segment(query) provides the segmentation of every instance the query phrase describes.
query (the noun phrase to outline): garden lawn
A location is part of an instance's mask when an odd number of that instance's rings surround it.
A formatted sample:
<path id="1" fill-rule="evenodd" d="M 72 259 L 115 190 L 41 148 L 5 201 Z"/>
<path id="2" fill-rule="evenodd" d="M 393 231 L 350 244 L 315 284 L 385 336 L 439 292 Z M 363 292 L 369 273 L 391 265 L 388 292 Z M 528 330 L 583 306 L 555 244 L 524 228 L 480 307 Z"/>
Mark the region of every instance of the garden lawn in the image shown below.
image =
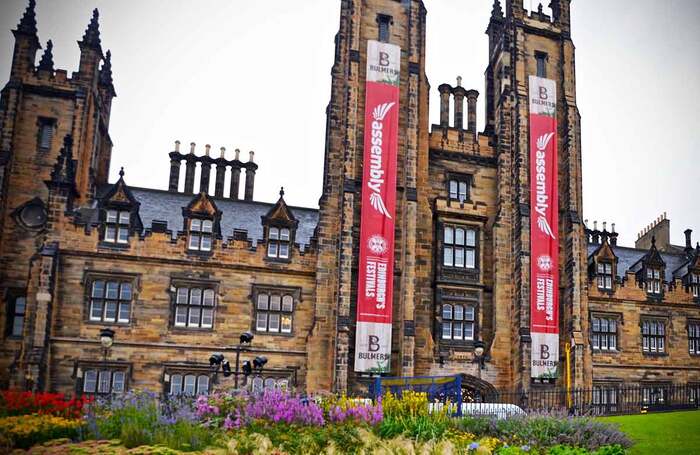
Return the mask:
<path id="1" fill-rule="evenodd" d="M 667 455 L 672 454 L 700 454 L 700 411 L 678 412 L 607 417 L 599 419 L 608 422 L 620 423 L 620 429 L 628 435 L 636 444 L 628 452 L 633 455 L 640 454 Z"/>

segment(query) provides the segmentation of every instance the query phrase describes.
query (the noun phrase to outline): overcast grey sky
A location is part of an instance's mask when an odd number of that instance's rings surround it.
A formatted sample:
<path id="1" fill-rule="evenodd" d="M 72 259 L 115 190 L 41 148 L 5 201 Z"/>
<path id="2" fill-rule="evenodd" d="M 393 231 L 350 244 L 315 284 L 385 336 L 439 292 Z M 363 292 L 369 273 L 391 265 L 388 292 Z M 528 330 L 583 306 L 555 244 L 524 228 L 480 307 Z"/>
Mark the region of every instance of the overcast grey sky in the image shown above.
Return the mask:
<path id="1" fill-rule="evenodd" d="M 333 39 L 338 27 L 339 0 L 209 0 L 38 0 L 37 13 L 40 41 L 53 40 L 56 67 L 76 71 L 79 54 L 77 44 L 95 7 L 99 8 L 103 49 L 111 49 L 116 91 L 110 130 L 114 145 L 111 174 L 113 181 L 121 165 L 125 167 L 127 184 L 167 189 L 169 164 L 167 156 L 177 138 L 185 145 L 195 141 L 200 155 L 208 142 L 218 157 L 218 148 L 254 150 L 260 167 L 256 180 L 256 200 L 275 201 L 280 185 L 285 187 L 288 204 L 316 207 L 321 190 L 326 107 L 330 93 L 330 70 L 333 58 Z M 621 244 L 632 245 L 640 229 L 666 210 L 672 223 L 672 242 L 682 245 L 684 228 L 694 228 L 694 240 L 700 240 L 700 123 L 697 115 L 700 93 L 700 0 L 574 0 L 572 6 L 572 35 L 576 47 L 578 102 L 582 117 L 584 181 L 584 218 L 616 222 Z M 437 86 L 462 75 L 465 86 L 483 91 L 483 74 L 487 61 L 487 40 L 485 36 L 492 0 L 425 0 L 428 11 L 428 74 L 433 90 L 431 97 L 431 122 L 438 120 Z M 8 79 L 13 42 L 11 33 L 26 5 L 26 0 L 0 0 L 0 84 Z M 483 96 L 478 117 L 483 128 Z"/>

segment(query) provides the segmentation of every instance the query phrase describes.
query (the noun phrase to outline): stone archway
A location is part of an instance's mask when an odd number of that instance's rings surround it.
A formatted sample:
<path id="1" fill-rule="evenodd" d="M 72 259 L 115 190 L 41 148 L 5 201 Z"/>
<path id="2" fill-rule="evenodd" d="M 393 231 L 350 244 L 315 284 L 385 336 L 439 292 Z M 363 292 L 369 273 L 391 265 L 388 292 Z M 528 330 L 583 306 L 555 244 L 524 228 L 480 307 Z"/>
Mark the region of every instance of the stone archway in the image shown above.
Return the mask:
<path id="1" fill-rule="evenodd" d="M 471 375 L 463 373 L 460 374 L 462 381 L 462 398 L 463 402 L 482 402 L 489 397 L 493 397 L 497 395 L 497 389 L 489 382 Z"/>

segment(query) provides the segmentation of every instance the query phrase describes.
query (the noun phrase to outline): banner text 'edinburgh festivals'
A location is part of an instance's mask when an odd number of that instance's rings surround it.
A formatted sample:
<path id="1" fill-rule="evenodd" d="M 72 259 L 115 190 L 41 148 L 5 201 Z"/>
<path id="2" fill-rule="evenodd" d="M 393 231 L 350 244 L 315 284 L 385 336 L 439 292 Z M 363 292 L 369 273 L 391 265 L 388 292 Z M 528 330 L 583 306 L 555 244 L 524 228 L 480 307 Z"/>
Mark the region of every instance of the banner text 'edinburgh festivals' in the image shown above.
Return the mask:
<path id="1" fill-rule="evenodd" d="M 531 249 L 530 285 L 531 315 L 530 327 L 532 343 L 531 368 L 531 377 L 537 379 L 552 379 L 557 377 L 559 358 L 558 298 L 559 272 L 558 244 L 559 240 L 558 223 L 558 185 L 556 97 L 556 86 L 554 81 L 530 75 L 529 82 L 530 112 L 530 183 Z"/>
<path id="2" fill-rule="evenodd" d="M 355 372 L 386 372 L 390 369 L 393 282 L 394 240 L 396 195 L 396 172 L 398 143 L 400 63 L 401 52 L 398 46 L 375 41 L 368 41 L 364 147 L 360 242 L 359 247 L 357 319 Z"/>

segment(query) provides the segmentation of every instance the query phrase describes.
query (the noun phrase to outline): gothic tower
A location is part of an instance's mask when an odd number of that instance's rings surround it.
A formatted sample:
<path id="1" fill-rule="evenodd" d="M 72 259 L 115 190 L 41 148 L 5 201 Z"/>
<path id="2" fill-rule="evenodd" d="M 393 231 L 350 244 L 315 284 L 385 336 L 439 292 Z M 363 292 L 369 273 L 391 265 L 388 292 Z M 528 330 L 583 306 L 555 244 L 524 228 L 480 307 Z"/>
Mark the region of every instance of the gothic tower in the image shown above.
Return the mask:
<path id="1" fill-rule="evenodd" d="M 508 302 L 512 326 L 495 335 L 502 340 L 510 338 L 512 356 L 510 360 L 511 382 L 514 388 L 528 390 L 533 383 L 530 377 L 532 353 L 530 286 L 531 251 L 531 205 L 535 203 L 531 190 L 530 151 L 532 146 L 530 136 L 529 77 L 536 76 L 554 81 L 556 93 L 558 187 L 559 327 L 561 360 L 568 344 L 572 344 L 572 383 L 579 387 L 584 386 L 584 368 L 590 364 L 590 358 L 583 348 L 583 335 L 587 330 L 586 267 L 586 246 L 582 219 L 580 117 L 576 103 L 574 46 L 570 34 L 570 0 L 551 0 L 552 17 L 544 13 L 541 3 L 536 11 L 527 12 L 519 0 L 506 0 L 504 16 L 500 3 L 496 0 L 487 32 L 489 39 L 489 62 L 486 72 L 486 131 L 494 135 L 498 164 L 498 214 L 494 226 L 495 265 L 494 270 L 494 299 L 498 306 Z M 563 386 L 566 375 L 566 365 L 562 360 L 557 385 Z"/>
<path id="2" fill-rule="evenodd" d="M 317 234 L 319 239 L 314 328 L 309 340 L 308 373 L 308 390 L 344 390 L 358 386 L 366 375 L 354 373 L 358 265 L 364 167 L 370 165 L 363 159 L 365 134 L 365 103 L 367 92 L 368 42 L 373 41 L 400 47 L 399 106 L 394 243 L 393 299 L 390 373 L 394 375 L 414 375 L 415 305 L 428 304 L 430 297 L 429 270 L 417 256 L 416 238 L 428 231 L 421 225 L 431 218 L 427 202 L 419 202 L 420 186 L 427 183 L 428 82 L 425 73 L 425 42 L 426 10 L 421 0 L 343 0 L 333 68 L 331 100 L 327 110 L 327 126 L 323 191 L 320 203 L 320 217 Z"/>
<path id="3" fill-rule="evenodd" d="M 35 64 L 37 51 L 41 48 L 37 34 L 35 1 L 31 0 L 14 32 L 15 45 L 9 81 L 2 90 L 0 97 L 0 242 L 0 319 L 4 320 L 8 308 L 33 316 L 24 335 L 25 340 L 36 339 L 23 352 L 24 359 L 13 358 L 19 351 L 19 338 L 8 338 L 0 352 L 3 362 L 0 368 L 29 363 L 35 371 L 30 382 L 40 386 L 46 352 L 42 349 L 50 307 L 37 312 L 39 291 L 28 289 L 29 275 L 37 263 L 38 251 L 44 240 L 51 220 L 51 186 L 56 183 L 59 175 L 70 180 L 62 182 L 72 188 L 67 194 L 69 208 L 92 201 L 98 186 L 107 183 L 112 144 L 108 131 L 112 98 L 116 96 L 112 80 L 110 53 L 103 55 L 96 9 L 82 39 L 78 42 L 80 49 L 79 69 L 69 77 L 66 70 L 55 69 L 52 56 L 53 42 L 49 40 L 38 65 Z"/>

